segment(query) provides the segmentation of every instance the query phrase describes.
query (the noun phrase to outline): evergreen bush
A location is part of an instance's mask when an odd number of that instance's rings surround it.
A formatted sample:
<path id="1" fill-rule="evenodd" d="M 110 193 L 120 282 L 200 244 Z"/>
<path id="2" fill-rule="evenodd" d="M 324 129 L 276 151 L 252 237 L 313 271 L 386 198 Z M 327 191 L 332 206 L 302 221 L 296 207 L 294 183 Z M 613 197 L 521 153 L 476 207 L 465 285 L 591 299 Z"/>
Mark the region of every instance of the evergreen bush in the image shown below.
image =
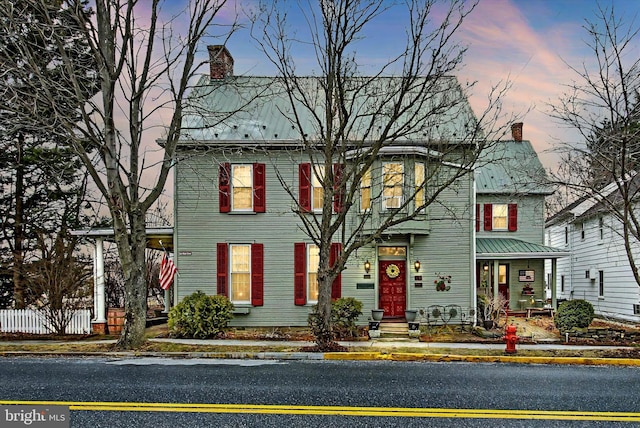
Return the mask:
<path id="1" fill-rule="evenodd" d="M 567 331 L 576 328 L 585 328 L 589 326 L 594 318 L 594 309 L 592 304 L 585 300 L 569 300 L 560 305 L 554 318 L 554 322 L 557 328 L 561 331 Z"/>
<path id="2" fill-rule="evenodd" d="M 175 337 L 180 337 L 200 339 L 214 338 L 222 334 L 227 327 L 229 322 L 233 317 L 232 312 L 234 307 L 227 297 L 220 295 L 209 296 L 200 291 L 198 291 L 183 299 L 179 304 L 172 308 L 169 314 L 168 325 L 170 334 Z"/>
<path id="3" fill-rule="evenodd" d="M 362 315 L 362 303 L 359 301 L 351 297 L 337 299 L 332 302 L 332 310 L 331 315 L 335 333 L 338 338 L 352 338 L 358 336 L 358 329 L 356 322 L 359 316 Z"/>

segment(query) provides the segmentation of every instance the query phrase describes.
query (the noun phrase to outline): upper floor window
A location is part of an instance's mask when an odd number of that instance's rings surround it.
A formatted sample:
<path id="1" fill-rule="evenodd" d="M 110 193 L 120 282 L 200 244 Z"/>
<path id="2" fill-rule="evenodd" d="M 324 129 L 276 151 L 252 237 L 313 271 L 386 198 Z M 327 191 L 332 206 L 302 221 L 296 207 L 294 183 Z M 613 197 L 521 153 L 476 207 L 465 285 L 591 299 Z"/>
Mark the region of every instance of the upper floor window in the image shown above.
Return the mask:
<path id="1" fill-rule="evenodd" d="M 401 163 L 383 163 L 383 209 L 395 209 L 400 208 L 403 202 L 404 169 L 404 165 Z"/>
<path id="2" fill-rule="evenodd" d="M 507 230 L 507 204 L 494 204 L 493 206 L 492 229 L 495 230 Z"/>
<path id="3" fill-rule="evenodd" d="M 232 193 L 231 210 L 236 211 L 244 210 L 251 211 L 253 208 L 253 203 L 252 192 L 253 188 L 252 171 L 252 165 L 232 165 L 231 175 L 232 189 Z"/>
<path id="4" fill-rule="evenodd" d="M 584 240 L 585 238 L 585 234 L 584 223 L 579 223 L 577 226 L 578 232 L 579 230 L 581 240 Z"/>
<path id="5" fill-rule="evenodd" d="M 323 208 L 325 193 L 325 187 L 324 182 L 326 171 L 324 165 L 313 165 L 310 163 L 301 163 L 298 168 L 299 180 L 299 189 L 298 202 L 301 210 L 305 212 L 322 212 Z M 333 180 L 333 199 L 332 203 L 334 212 L 342 212 L 344 186 L 342 182 L 344 164 L 332 164 Z"/>
<path id="6" fill-rule="evenodd" d="M 484 204 L 484 231 L 499 230 L 517 231 L 518 225 L 518 213 L 517 204 Z"/>
<path id="7" fill-rule="evenodd" d="M 317 212 L 318 211 L 322 211 L 324 194 L 323 182 L 325 177 L 325 170 L 324 166 L 315 166 L 313 169 L 311 184 L 312 183 L 311 189 L 312 199 L 312 210 Z"/>
<path id="8" fill-rule="evenodd" d="M 603 240 L 604 238 L 604 221 L 603 217 L 599 217 L 598 221 L 599 223 L 598 227 L 599 229 L 599 236 L 600 240 Z"/>
<path id="9" fill-rule="evenodd" d="M 220 165 L 218 182 L 219 194 L 219 211 L 224 213 L 233 211 L 240 212 L 266 212 L 265 164 L 258 163 L 250 164 L 236 164 L 224 163 Z"/>
<path id="10" fill-rule="evenodd" d="M 425 182 L 426 176 L 424 163 L 416 162 L 414 168 L 415 197 L 414 201 L 416 209 L 420 207 L 425 204 Z"/>
<path id="11" fill-rule="evenodd" d="M 371 170 L 369 167 L 364 173 L 361 179 L 360 188 L 360 207 L 361 211 L 368 211 L 371 207 L 371 187 L 372 183 L 371 178 Z"/>

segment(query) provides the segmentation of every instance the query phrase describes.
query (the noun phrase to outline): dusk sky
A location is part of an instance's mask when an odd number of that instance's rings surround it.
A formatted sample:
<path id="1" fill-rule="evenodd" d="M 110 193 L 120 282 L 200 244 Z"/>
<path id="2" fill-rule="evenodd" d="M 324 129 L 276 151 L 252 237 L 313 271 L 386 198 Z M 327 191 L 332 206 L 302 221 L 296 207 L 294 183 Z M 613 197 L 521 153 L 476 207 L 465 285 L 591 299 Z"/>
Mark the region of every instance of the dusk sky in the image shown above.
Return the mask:
<path id="1" fill-rule="evenodd" d="M 546 167 L 554 168 L 554 156 L 548 152 L 561 140 L 578 140 L 578 135 L 553 122 L 547 115 L 549 102 L 554 103 L 565 89 L 562 85 L 571 83 L 576 76 L 564 62 L 577 66 L 590 61 L 593 54 L 585 44 L 588 36 L 583 26 L 586 19 L 595 21 L 598 4 L 595 0 L 480 0 L 479 5 L 467 19 L 458 35 L 459 43 L 468 46 L 463 68 L 456 74 L 461 82 L 478 81 L 470 101 L 477 114 L 483 110 L 490 87 L 507 78 L 514 82 L 503 107 L 507 113 L 522 113 L 533 108 L 524 118 L 524 138 L 532 141 Z M 382 16 L 368 32 L 357 53 L 372 64 L 385 62 L 405 40 L 404 28 L 400 19 L 393 12 Z M 226 43 L 235 60 L 235 74 L 274 75 L 276 71 L 248 35 L 248 31 L 239 31 Z M 639 26 L 640 0 L 602 0 L 598 3 L 604 8 L 613 6 L 617 17 L 622 18 L 627 25 Z M 311 74 L 319 69 L 314 64 L 313 51 L 299 50 L 294 58 L 300 75 Z M 304 22 L 292 1 L 291 27 L 302 37 L 306 30 Z M 240 6 L 252 5 L 252 0 L 235 0 Z M 640 56 L 640 43 L 636 43 L 636 58 Z"/>

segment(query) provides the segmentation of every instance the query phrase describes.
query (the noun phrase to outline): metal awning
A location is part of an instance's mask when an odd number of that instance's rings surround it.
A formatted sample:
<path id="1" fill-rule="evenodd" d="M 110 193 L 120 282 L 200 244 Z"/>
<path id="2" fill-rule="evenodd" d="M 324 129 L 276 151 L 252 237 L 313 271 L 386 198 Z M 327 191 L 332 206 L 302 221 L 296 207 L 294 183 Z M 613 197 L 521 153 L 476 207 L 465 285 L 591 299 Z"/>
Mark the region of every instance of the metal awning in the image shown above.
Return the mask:
<path id="1" fill-rule="evenodd" d="M 569 256 L 570 252 L 553 247 L 528 242 L 512 238 L 476 238 L 476 259 L 513 259 L 517 258 L 532 259 L 555 259 Z"/>
<path id="2" fill-rule="evenodd" d="M 173 227 L 155 227 L 146 229 L 147 239 L 147 248 L 161 250 L 165 249 L 171 253 L 173 250 Z M 114 237 L 114 232 L 112 228 L 90 228 L 86 229 L 74 230 L 70 233 L 74 236 L 79 236 L 93 238 L 102 238 L 108 241 L 112 241 Z"/>

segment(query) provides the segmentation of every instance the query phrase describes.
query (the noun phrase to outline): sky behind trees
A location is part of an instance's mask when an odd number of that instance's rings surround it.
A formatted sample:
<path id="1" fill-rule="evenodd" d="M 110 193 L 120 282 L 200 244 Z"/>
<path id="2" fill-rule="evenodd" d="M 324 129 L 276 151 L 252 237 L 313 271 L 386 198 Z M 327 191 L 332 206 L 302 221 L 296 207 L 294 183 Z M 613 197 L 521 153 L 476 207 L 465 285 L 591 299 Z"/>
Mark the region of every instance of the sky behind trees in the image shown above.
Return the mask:
<path id="1" fill-rule="evenodd" d="M 524 118 L 524 138 L 531 140 L 546 168 L 553 168 L 555 157 L 549 152 L 559 140 L 577 140 L 578 135 L 553 122 L 547 115 L 547 103 L 555 102 L 575 76 L 564 62 L 577 66 L 592 59 L 593 52 L 586 46 L 587 34 L 583 27 L 586 19 L 594 21 L 598 3 L 604 8 L 613 6 L 616 16 L 635 27 L 639 25 L 640 2 L 635 0 L 516 0 L 480 0 L 476 9 L 467 19 L 458 35 L 460 44 L 468 46 L 464 67 L 457 76 L 461 83 L 477 81 L 470 101 L 476 113 L 483 111 L 490 88 L 501 80 L 508 79 L 513 80 L 513 86 L 505 100 L 504 106 L 506 113 L 531 111 Z M 376 27 L 369 30 L 358 51 L 365 72 L 367 63 L 386 63 L 395 46 L 401 46 L 406 36 L 400 15 L 404 13 L 401 7 L 381 16 L 376 23 Z M 275 69 L 251 40 L 249 29 L 242 29 L 233 35 L 226 43 L 235 60 L 235 74 L 274 75 Z M 313 50 L 301 47 L 297 52 L 296 60 L 300 75 L 318 73 Z M 290 6 L 291 30 L 304 39 L 308 32 L 304 16 L 292 0 Z M 228 8 L 247 9 L 255 6 L 256 0 L 236 0 Z M 640 57 L 640 43 L 637 44 L 635 57 Z"/>

